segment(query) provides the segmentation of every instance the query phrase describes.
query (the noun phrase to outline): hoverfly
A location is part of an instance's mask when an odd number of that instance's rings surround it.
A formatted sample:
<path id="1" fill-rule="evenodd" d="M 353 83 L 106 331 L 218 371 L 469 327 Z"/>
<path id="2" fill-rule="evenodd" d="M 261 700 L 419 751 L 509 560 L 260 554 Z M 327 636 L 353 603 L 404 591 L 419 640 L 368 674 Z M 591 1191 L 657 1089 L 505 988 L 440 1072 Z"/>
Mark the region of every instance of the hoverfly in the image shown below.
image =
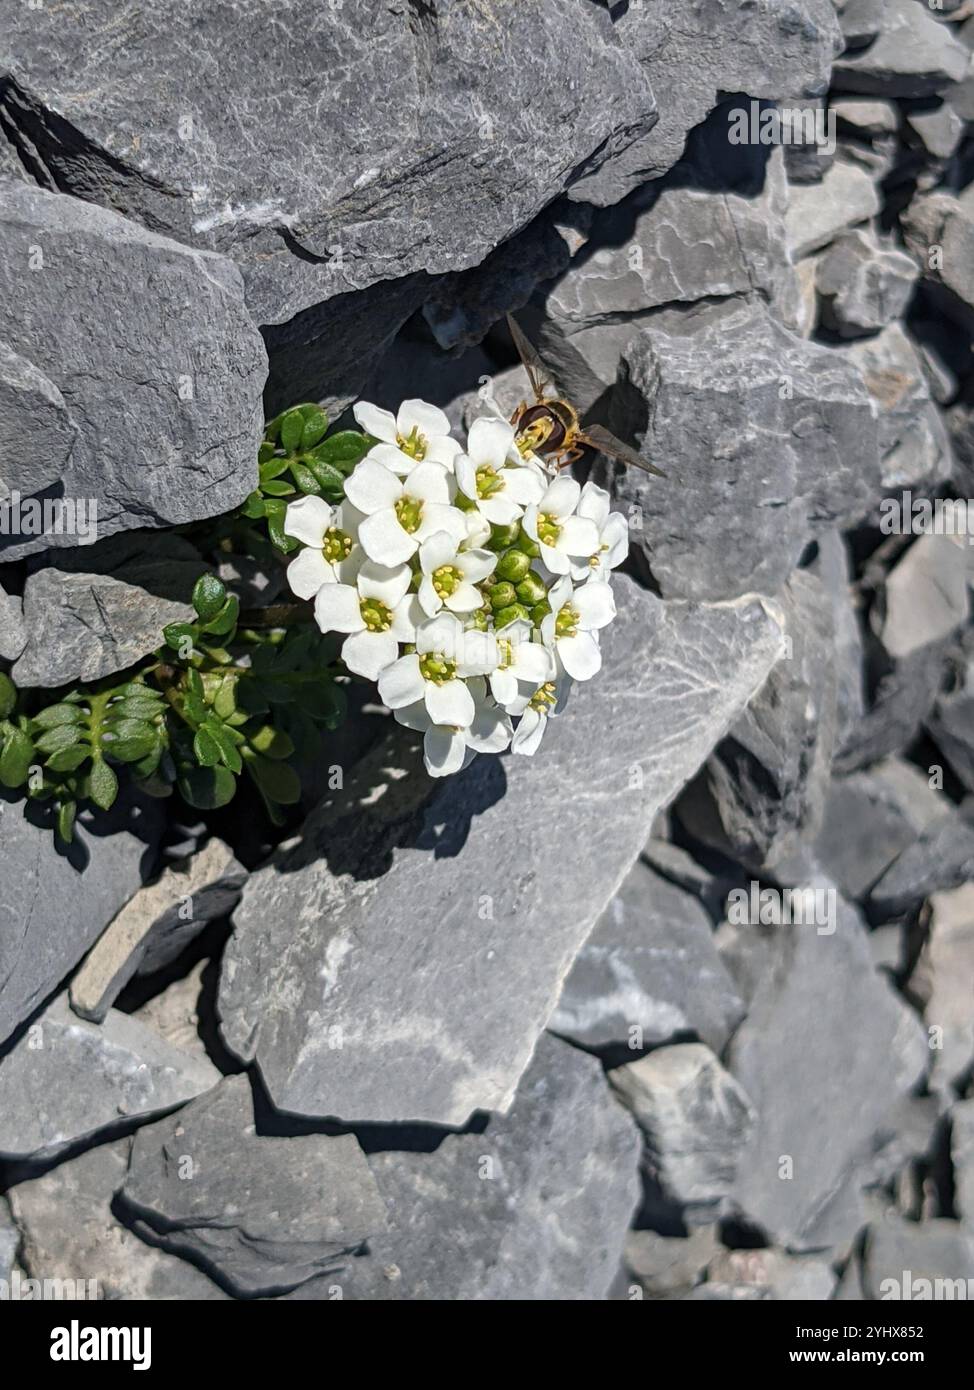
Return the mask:
<path id="1" fill-rule="evenodd" d="M 521 402 L 509 421 L 516 431 L 516 442 L 522 453 L 532 452 L 556 469 L 566 468 L 582 457 L 586 446 L 659 477 L 667 477 L 664 473 L 599 424 L 582 425 L 578 410 L 567 400 L 546 394 L 552 382 L 547 367 L 512 315 L 508 313 L 506 317 L 509 330 L 528 377 L 535 399 L 533 403 Z"/>

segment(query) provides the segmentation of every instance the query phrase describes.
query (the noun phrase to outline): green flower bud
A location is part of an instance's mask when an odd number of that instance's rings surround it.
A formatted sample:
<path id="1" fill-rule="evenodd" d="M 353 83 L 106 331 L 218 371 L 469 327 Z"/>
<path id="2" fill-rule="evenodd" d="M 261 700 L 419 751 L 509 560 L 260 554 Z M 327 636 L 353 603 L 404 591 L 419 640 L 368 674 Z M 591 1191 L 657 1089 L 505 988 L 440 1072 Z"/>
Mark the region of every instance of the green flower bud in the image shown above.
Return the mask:
<path id="1" fill-rule="evenodd" d="M 488 593 L 491 605 L 495 611 L 516 602 L 517 596 L 514 586 L 508 582 L 502 582 L 493 585 L 489 588 Z"/>
<path id="2" fill-rule="evenodd" d="M 526 619 L 530 617 L 529 610 L 522 604 L 516 602 L 494 613 L 495 628 L 499 629 L 504 627 L 518 619 Z"/>
<path id="3" fill-rule="evenodd" d="M 515 543 L 517 548 L 532 559 L 539 558 L 541 553 L 540 548 L 537 543 L 531 540 L 527 533 L 522 531 Z"/>
<path id="4" fill-rule="evenodd" d="M 504 554 L 498 563 L 495 572 L 497 579 L 508 581 L 517 584 L 524 579 L 530 569 L 530 559 L 523 551 L 516 549 L 511 549 Z"/>
<path id="5" fill-rule="evenodd" d="M 517 541 L 520 533 L 520 523 L 516 521 L 506 526 L 491 524 L 491 537 L 486 543 L 486 548 L 496 552 L 504 552 Z"/>
<path id="6" fill-rule="evenodd" d="M 532 569 L 516 587 L 517 599 L 529 606 L 540 603 L 547 598 L 547 589 L 543 579 Z"/>
<path id="7" fill-rule="evenodd" d="M 546 599 L 533 607 L 530 612 L 530 616 L 535 625 L 540 626 L 544 618 L 550 615 L 551 611 L 550 605 Z"/>

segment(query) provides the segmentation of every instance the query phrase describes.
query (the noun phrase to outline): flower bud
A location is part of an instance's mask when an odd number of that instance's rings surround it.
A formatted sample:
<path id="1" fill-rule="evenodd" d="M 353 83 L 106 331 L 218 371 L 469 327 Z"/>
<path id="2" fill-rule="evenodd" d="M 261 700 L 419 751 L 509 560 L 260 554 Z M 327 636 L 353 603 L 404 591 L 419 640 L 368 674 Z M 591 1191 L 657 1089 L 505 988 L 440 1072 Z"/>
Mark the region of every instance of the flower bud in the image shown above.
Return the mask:
<path id="1" fill-rule="evenodd" d="M 529 606 L 539 603 L 546 599 L 547 591 L 545 583 L 537 572 L 531 570 L 516 587 L 516 594 L 519 601 Z"/>
<path id="2" fill-rule="evenodd" d="M 501 552 L 505 551 L 516 542 L 520 533 L 520 523 L 516 521 L 506 526 L 491 524 L 491 537 L 486 543 L 486 548 L 496 552 Z"/>
<path id="3" fill-rule="evenodd" d="M 499 630 L 518 619 L 527 619 L 530 611 L 522 604 L 516 602 L 495 612 L 495 628 Z"/>
<path id="4" fill-rule="evenodd" d="M 530 537 L 526 532 L 522 531 L 516 541 L 517 548 L 532 559 L 539 558 L 541 553 L 540 548 L 536 542 L 532 541 Z"/>
<path id="5" fill-rule="evenodd" d="M 516 602 L 517 596 L 514 586 L 508 582 L 501 582 L 491 586 L 488 593 L 492 608 L 496 611 Z"/>
<path id="6" fill-rule="evenodd" d="M 498 563 L 495 572 L 498 579 L 508 581 L 517 584 L 527 576 L 530 569 L 531 560 L 523 551 L 516 549 L 511 549 L 504 554 Z"/>
<path id="7" fill-rule="evenodd" d="M 535 625 L 540 626 L 544 618 L 550 615 L 551 611 L 550 605 L 546 599 L 533 607 L 530 612 L 530 616 Z"/>

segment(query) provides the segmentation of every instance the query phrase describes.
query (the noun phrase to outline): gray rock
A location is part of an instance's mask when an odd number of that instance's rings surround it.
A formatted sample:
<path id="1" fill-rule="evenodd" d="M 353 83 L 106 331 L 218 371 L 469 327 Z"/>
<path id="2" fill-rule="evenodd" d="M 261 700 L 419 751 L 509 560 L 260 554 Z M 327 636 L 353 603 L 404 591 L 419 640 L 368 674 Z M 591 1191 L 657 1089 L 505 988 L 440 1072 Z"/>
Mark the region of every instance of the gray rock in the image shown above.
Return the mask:
<path id="1" fill-rule="evenodd" d="M 136 973 L 148 975 L 172 962 L 209 922 L 228 914 L 236 904 L 247 873 L 227 845 L 214 836 L 200 852 L 166 869 L 157 881 L 140 889 L 125 905 L 93 947 L 70 986 L 71 1008 L 82 1017 L 101 1021 L 120 992 Z"/>
<path id="2" fill-rule="evenodd" d="M 833 646 L 832 607 L 821 581 L 806 571 L 795 572 L 780 596 L 787 643 L 785 654 L 679 803 L 680 818 L 695 836 L 741 862 L 751 872 L 772 877 L 806 839 L 817 834 L 822 819 L 836 732 L 836 680 L 832 657 Z"/>
<path id="3" fill-rule="evenodd" d="M 864 168 L 847 160 L 837 159 L 819 184 L 791 185 L 785 221 L 787 244 L 792 257 L 796 260 L 827 245 L 848 228 L 866 221 L 879 212 L 880 202 L 874 180 Z"/>
<path id="4" fill-rule="evenodd" d="M 603 1300 L 618 1266 L 629 1221 L 638 1198 L 639 1135 L 627 1114 L 613 1099 L 598 1062 L 554 1038 L 542 1037 L 508 1115 L 493 1118 L 484 1133 L 447 1136 L 434 1153 L 387 1152 L 374 1154 L 368 1161 L 388 1212 L 388 1229 L 369 1241 L 369 1258 L 353 1261 L 338 1279 L 348 1297 L 373 1300 Z"/>
<path id="5" fill-rule="evenodd" d="M 919 263 L 926 283 L 937 293 L 937 306 L 969 332 L 974 322 L 974 187 L 969 187 L 956 196 L 937 191 L 914 198 L 902 215 L 902 227 L 907 246 Z"/>
<path id="6" fill-rule="evenodd" d="M 931 644 L 939 644 L 969 620 L 970 602 L 967 578 L 967 556 L 963 540 L 931 533 L 922 535 L 915 540 L 888 575 L 882 615 L 878 625 L 878 635 L 886 651 L 895 659 L 907 658 Z"/>
<path id="7" fill-rule="evenodd" d="M 122 797 L 110 813 L 80 815 L 75 844 L 63 854 L 56 846 L 50 825 L 32 804 L 0 798 L 0 860 L 5 868 L 0 880 L 0 1044 L 51 994 L 153 869 L 161 822 L 158 805 Z"/>
<path id="8" fill-rule="evenodd" d="M 926 645 L 902 659 L 877 662 L 877 673 L 869 707 L 859 725 L 846 731 L 845 738 L 834 759 L 833 770 L 842 775 L 873 764 L 905 749 L 920 732 L 936 701 L 941 686 L 941 664 L 947 652 L 947 642 Z"/>
<path id="9" fill-rule="evenodd" d="M 874 1300 L 918 1301 L 968 1298 L 974 1273 L 974 1239 L 958 1222 L 942 1219 L 929 1220 L 919 1223 L 889 1218 L 869 1228 L 863 1257 L 862 1278 L 866 1298 Z"/>
<path id="10" fill-rule="evenodd" d="M 185 1103 L 216 1083 L 220 1075 L 210 1062 L 182 1053 L 157 1036 L 144 1024 L 118 1011 L 111 1011 L 101 1026 L 84 1022 L 71 1012 L 62 994 L 32 1022 L 18 1043 L 0 1059 L 0 1153 L 9 1157 L 50 1158 L 72 1144 L 124 1119 L 155 1115 Z"/>
<path id="11" fill-rule="evenodd" d="M 686 1236 L 674 1237 L 662 1236 L 650 1230 L 631 1231 L 627 1237 L 625 1248 L 625 1265 L 629 1275 L 649 1298 L 662 1299 L 680 1298 L 691 1290 L 699 1281 L 707 1265 L 718 1249 L 714 1226 L 691 1227 Z"/>
<path id="12" fill-rule="evenodd" d="M 201 959 L 183 978 L 174 981 L 159 993 L 154 995 L 133 1013 L 132 1017 L 144 1024 L 172 1046 L 198 1057 L 206 1057 L 207 1053 L 199 1034 L 202 981 L 203 974 L 210 962 Z"/>
<path id="13" fill-rule="evenodd" d="M 643 849 L 641 857 L 649 866 L 670 883 L 699 899 L 703 903 L 711 917 L 719 918 L 730 882 L 726 877 L 713 874 L 699 863 L 686 851 L 666 841 L 658 839 L 653 835 L 647 842 Z"/>
<path id="14" fill-rule="evenodd" d="M 951 452 L 945 427 L 931 398 L 927 375 L 916 349 L 898 324 L 891 324 L 875 337 L 858 341 L 842 351 L 860 372 L 878 414 L 881 477 L 883 490 L 889 490 L 922 482 L 932 484 L 948 478 L 952 470 Z"/>
<path id="15" fill-rule="evenodd" d="M 699 1285 L 684 1296 L 684 1301 L 771 1301 L 773 1296 L 770 1290 L 749 1285 L 735 1285 L 713 1282 Z"/>
<path id="16" fill-rule="evenodd" d="M 917 4 L 915 0 L 885 0 L 876 39 L 865 48 L 848 51 L 836 61 L 832 76 L 833 84 L 838 90 L 895 98 L 929 96 L 964 78 L 969 64 L 969 53 L 944 24 L 937 21 L 924 4 Z"/>
<path id="17" fill-rule="evenodd" d="M 13 662 L 19 657 L 27 643 L 27 634 L 23 619 L 23 606 L 21 596 L 7 595 L 0 584 L 0 659 Z"/>
<path id="18" fill-rule="evenodd" d="M 732 1199 L 746 1216 L 796 1253 L 849 1240 L 858 1223 L 855 1175 L 898 1102 L 922 1077 L 929 1057 L 919 1022 L 874 970 L 865 933 L 854 911 L 839 900 L 834 932 L 828 936 L 807 925 L 740 929 L 763 940 L 762 963 L 747 1018 L 731 1042 L 729 1068 L 750 1097 L 759 1117 L 738 1166 Z M 849 1019 L 855 1019 L 855 1046 L 848 1045 Z"/>
<path id="19" fill-rule="evenodd" d="M 927 723 L 928 731 L 946 758 L 955 774 L 969 791 L 974 791 L 974 678 L 970 661 L 963 659 L 958 653 L 958 660 L 952 664 L 955 673 L 949 685 L 940 695 Z"/>
<path id="20" fill-rule="evenodd" d="M 21 457 L 38 426 L 40 443 L 56 447 L 55 489 L 46 493 L 84 506 L 101 536 L 136 527 L 173 525 L 226 511 L 240 503 L 255 483 L 257 446 L 262 432 L 261 394 L 266 360 L 262 343 L 244 308 L 239 274 L 230 262 L 145 231 L 112 211 L 8 181 L 0 186 L 0 338 L 27 364 L 21 370 L 46 379 L 48 408 L 37 424 L 37 390 L 4 397 L 5 424 Z M 66 517 L 61 532 L 38 535 L 23 507 L 17 533 L 3 537 L 2 558 L 11 559 L 49 547 L 79 544 L 80 511 L 73 532 Z"/>
<path id="21" fill-rule="evenodd" d="M 645 1137 L 650 1168 L 665 1195 L 686 1208 L 685 1219 L 692 1224 L 704 1224 L 717 1216 L 734 1181 L 739 1158 L 745 1148 L 755 1116 L 747 1094 L 703 1044 L 688 1043 L 665 1047 L 610 1072 L 609 1080 L 621 1100 L 630 1108 Z"/>
<path id="22" fill-rule="evenodd" d="M 879 330 L 902 315 L 912 294 L 918 271 L 912 258 L 896 250 L 884 247 L 861 230 L 854 230 L 839 237 L 819 260 L 816 275 L 817 288 L 823 299 L 823 323 L 845 337 L 857 337 Z"/>
<path id="23" fill-rule="evenodd" d="M 831 1298 L 836 1284 L 836 1276 L 825 1261 L 807 1256 L 794 1256 L 778 1250 L 764 1249 L 721 1251 L 711 1260 L 707 1270 L 708 1282 L 767 1291 L 775 1301 L 823 1301 Z"/>
<path id="24" fill-rule="evenodd" d="M 971 982 L 974 977 L 974 883 L 965 882 L 954 890 L 933 893 L 930 904 L 931 912 L 928 936 L 910 980 L 910 990 L 924 1007 L 924 1016 L 929 1032 L 932 1066 L 931 1086 L 946 1093 L 953 1082 L 962 1082 L 974 1058 L 974 1005 Z M 965 878 L 970 879 L 974 874 L 969 868 Z"/>
<path id="25" fill-rule="evenodd" d="M 895 134 L 899 126 L 899 110 L 893 102 L 859 97 L 840 97 L 830 100 L 829 107 L 838 121 L 851 128 L 856 134 L 867 138 Z M 843 18 L 851 7 L 847 5 L 843 11 Z"/>
<path id="26" fill-rule="evenodd" d="M 577 951 L 636 859 L 657 809 L 674 795 L 763 680 L 779 651 L 780 629 L 757 600 L 710 609 L 661 602 L 625 579 L 615 584 L 619 617 L 606 634 L 604 671 L 575 693 L 571 707 L 547 735 L 544 760 L 483 758 L 433 793 L 422 777 L 395 772 L 402 745 L 382 748 L 309 818 L 300 844 L 251 876 L 234 917 L 235 929 L 224 958 L 219 1005 L 224 1040 L 239 1057 L 256 1060 L 276 1106 L 294 1113 L 377 1121 L 411 1119 L 459 1125 L 476 1109 L 506 1110 Z M 363 823 L 360 806 L 375 808 Z"/>
<path id="27" fill-rule="evenodd" d="M 858 727 L 865 713 L 864 664 L 863 641 L 853 583 L 853 568 L 849 548 L 838 529 L 822 533 L 817 539 L 818 553 L 810 568 L 823 584 L 831 605 L 834 640 L 832 663 L 835 671 L 836 691 L 836 745 L 843 746 L 849 734 Z"/>
<path id="28" fill-rule="evenodd" d="M 693 1033 L 718 1052 L 743 1015 L 743 1006 L 714 946 L 711 920 L 699 900 L 658 876 L 645 863 L 637 862 L 578 954 L 549 1023 L 549 1029 L 587 1048 L 631 1047 L 637 1051 Z"/>
<path id="29" fill-rule="evenodd" d="M 667 472 L 667 479 L 651 478 L 640 470 L 609 467 L 613 491 L 625 509 L 635 509 L 634 544 L 643 552 L 665 596 L 720 600 L 752 591 L 774 593 L 783 585 L 812 535 L 863 514 L 880 486 L 876 426 L 869 398 L 858 372 L 835 351 L 800 340 L 775 321 L 766 308 L 732 303 L 686 318 L 679 329 L 645 328 L 635 336 L 626 354 L 610 422 L 621 439 L 642 438 L 642 453 Z"/>
<path id="30" fill-rule="evenodd" d="M 840 0 L 838 6 L 840 27 L 847 44 L 856 49 L 875 39 L 881 30 L 885 13 L 886 0 Z"/>
<path id="31" fill-rule="evenodd" d="M 974 1098 L 955 1103 L 951 1112 L 951 1158 L 954 1182 L 954 1206 L 958 1215 L 969 1229 L 974 1228 Z"/>
<path id="32" fill-rule="evenodd" d="M 328 1269 L 340 1267 L 342 1260 L 383 1228 L 385 1213 L 365 1158 L 354 1136 L 273 1137 L 256 1132 L 250 1083 L 245 1075 L 226 1078 L 175 1116 L 140 1130 L 134 1139 L 129 1170 L 121 1190 L 122 1203 L 137 1217 L 135 1230 L 156 1245 L 212 1268 L 234 1294 L 247 1295 L 287 1291 Z"/>
<path id="33" fill-rule="evenodd" d="M 0 493 L 0 502 L 8 500 L 14 490 L 26 496 L 38 492 L 62 477 L 68 466 L 77 432 L 61 392 L 34 363 L 13 350 L 7 343 L 0 341 Z"/>
<path id="34" fill-rule="evenodd" d="M 114 1217 L 111 1202 L 126 1176 L 131 1140 L 127 1138 L 90 1150 L 31 1180 L 20 1183 L 10 1191 L 10 1200 L 23 1236 L 23 1259 L 27 1272 L 34 1277 L 80 1282 L 94 1281 L 99 1299 L 127 1301 L 224 1300 L 225 1293 L 190 1263 L 144 1243 Z"/>
<path id="35" fill-rule="evenodd" d="M 20 686 L 56 687 L 75 680 L 94 681 L 127 668 L 163 644 L 162 629 L 169 623 L 191 621 L 195 616 L 190 600 L 194 583 L 207 566 L 190 544 L 177 536 L 149 536 L 114 539 L 60 557 L 56 565 L 39 569 L 28 577 L 23 597 L 27 645 L 12 671 L 13 680 Z"/>
<path id="36" fill-rule="evenodd" d="M 937 108 L 927 111 L 908 112 L 906 116 L 907 125 L 915 132 L 928 154 L 939 160 L 947 160 L 954 154 L 965 133 L 965 120 L 949 102 L 945 101 Z"/>
<path id="37" fill-rule="evenodd" d="M 15 1224 L 6 1197 L 0 1197 L 0 1280 L 9 1280 L 16 1260 L 20 1239 L 20 1234 Z"/>
<path id="38" fill-rule="evenodd" d="M 881 920 L 900 915 L 920 905 L 923 899 L 936 892 L 956 888 L 974 875 L 974 829 L 964 821 L 954 808 L 950 807 L 911 844 L 904 849 L 870 891 L 870 910 Z"/>

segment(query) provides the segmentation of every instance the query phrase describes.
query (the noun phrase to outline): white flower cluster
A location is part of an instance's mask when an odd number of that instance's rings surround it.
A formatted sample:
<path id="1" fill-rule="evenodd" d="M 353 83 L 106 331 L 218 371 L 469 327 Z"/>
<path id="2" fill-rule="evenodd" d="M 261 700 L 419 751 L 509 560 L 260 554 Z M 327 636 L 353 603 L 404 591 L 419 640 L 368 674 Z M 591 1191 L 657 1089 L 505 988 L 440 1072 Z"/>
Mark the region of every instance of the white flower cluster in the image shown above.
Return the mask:
<path id="1" fill-rule="evenodd" d="M 291 587 L 299 597 L 313 599 L 320 630 L 346 634 L 341 657 L 350 671 L 377 682 L 380 697 L 402 724 L 424 732 L 425 763 L 432 776 L 458 772 L 479 752 L 535 753 L 550 717 L 561 711 L 571 682 L 591 679 L 601 668 L 599 633 L 615 616 L 610 573 L 628 554 L 626 518 L 611 511 L 608 492 L 564 475 L 551 476 L 537 455 L 520 452 L 513 427 L 501 419 L 481 418 L 472 424 L 465 451 L 451 436 L 444 412 L 420 400 L 404 401 L 397 415 L 362 402 L 354 410 L 360 428 L 379 440 L 348 476 L 344 500 L 337 508 L 312 495 L 289 504 L 283 529 L 304 546 L 287 568 Z"/>

